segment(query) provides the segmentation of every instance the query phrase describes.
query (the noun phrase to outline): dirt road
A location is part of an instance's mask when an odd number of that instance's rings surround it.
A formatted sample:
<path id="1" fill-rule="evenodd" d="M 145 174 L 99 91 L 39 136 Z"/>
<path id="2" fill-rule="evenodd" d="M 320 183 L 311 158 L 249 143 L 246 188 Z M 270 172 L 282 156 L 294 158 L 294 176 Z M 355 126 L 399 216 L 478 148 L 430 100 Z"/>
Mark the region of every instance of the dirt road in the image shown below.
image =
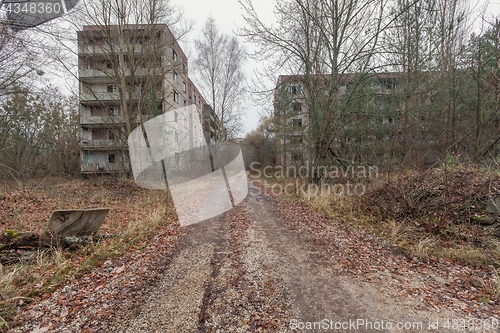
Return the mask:
<path id="1" fill-rule="evenodd" d="M 447 319 L 457 318 L 457 314 L 438 307 L 428 310 L 420 299 L 400 295 L 379 283 L 370 283 L 361 277 L 345 272 L 339 263 L 341 259 L 321 245 L 310 241 L 302 234 L 302 230 L 283 222 L 275 210 L 274 204 L 260 194 L 257 187 L 251 186 L 249 196 L 242 205 L 220 217 L 191 226 L 184 242 L 174 253 L 161 281 L 149 291 L 142 304 L 136 308 L 134 313 L 118 316 L 110 329 L 116 332 L 302 332 L 338 331 L 367 332 L 381 331 L 388 332 L 457 331 L 445 326 Z"/>

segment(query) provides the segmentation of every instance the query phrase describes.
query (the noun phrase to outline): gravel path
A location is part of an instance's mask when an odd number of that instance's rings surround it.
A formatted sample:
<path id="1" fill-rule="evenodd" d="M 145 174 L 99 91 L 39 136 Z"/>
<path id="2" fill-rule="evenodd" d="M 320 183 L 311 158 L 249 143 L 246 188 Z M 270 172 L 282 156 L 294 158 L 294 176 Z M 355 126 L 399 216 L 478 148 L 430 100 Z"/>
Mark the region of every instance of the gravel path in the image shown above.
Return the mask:
<path id="1" fill-rule="evenodd" d="M 219 217 L 189 227 L 178 246 L 162 259 L 155 281 L 113 308 L 88 309 L 85 316 L 76 313 L 72 323 L 56 326 L 37 326 L 38 319 L 31 319 L 31 329 L 19 329 L 15 332 L 121 332 L 125 333 L 148 332 L 212 332 L 216 333 L 241 332 L 424 332 L 457 332 L 444 324 L 453 325 L 453 320 L 471 319 L 450 307 L 430 305 L 418 290 L 425 289 L 426 280 L 443 285 L 447 283 L 440 273 L 427 266 L 422 270 L 408 268 L 411 260 L 378 247 L 377 242 L 347 228 L 323 221 L 305 208 L 293 209 L 278 203 L 259 193 L 259 188 L 251 184 L 249 197 L 236 208 Z M 34 307 L 38 312 L 34 318 L 43 318 L 42 309 L 58 309 L 48 304 Z M 107 316 L 104 320 L 88 319 L 97 317 L 90 313 L 102 313 Z M 478 332 L 489 331 L 478 327 L 476 322 L 475 328 L 462 330 Z M 128 275 L 122 275 L 120 283 L 128 282 Z M 403 272 L 398 274 L 398 264 Z M 58 327 L 52 331 L 46 327 Z"/>
<path id="2" fill-rule="evenodd" d="M 339 264 L 339 259 L 324 250 L 322 246 L 309 241 L 298 230 L 283 222 L 274 210 L 274 204 L 258 193 L 257 188 L 251 186 L 251 193 L 244 203 L 221 217 L 192 226 L 183 244 L 176 252 L 160 283 L 151 290 L 148 300 L 127 320 L 116 321 L 110 331 L 123 332 L 302 332 L 336 331 L 335 326 L 356 332 L 391 331 L 416 332 L 437 330 L 428 329 L 430 323 L 443 322 L 447 318 L 455 318 L 453 313 L 444 309 L 425 310 L 422 300 L 407 297 L 403 298 L 394 297 L 390 291 L 382 292 L 383 286 L 374 285 L 345 272 Z M 398 322 L 407 325 L 407 329 L 397 330 Z M 439 332 L 453 331 L 439 327 Z"/>

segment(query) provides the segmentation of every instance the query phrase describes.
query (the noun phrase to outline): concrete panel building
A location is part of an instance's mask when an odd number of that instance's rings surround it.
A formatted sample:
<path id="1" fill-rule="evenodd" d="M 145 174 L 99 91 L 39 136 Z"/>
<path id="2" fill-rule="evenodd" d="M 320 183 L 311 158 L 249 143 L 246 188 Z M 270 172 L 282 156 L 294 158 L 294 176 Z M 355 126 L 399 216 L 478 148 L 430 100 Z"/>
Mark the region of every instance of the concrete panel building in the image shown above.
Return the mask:
<path id="1" fill-rule="evenodd" d="M 78 57 L 80 102 L 81 152 L 81 174 L 108 173 L 128 173 L 130 169 L 127 144 L 127 138 L 131 131 L 153 117 L 169 112 L 170 126 L 179 142 L 187 143 L 187 148 L 197 147 L 205 140 L 213 135 L 210 131 L 210 117 L 215 115 L 190 77 L 188 60 L 169 28 L 165 25 L 128 25 L 124 26 L 85 26 L 78 33 Z M 193 110 L 188 117 L 180 117 L 175 110 L 188 106 Z"/>

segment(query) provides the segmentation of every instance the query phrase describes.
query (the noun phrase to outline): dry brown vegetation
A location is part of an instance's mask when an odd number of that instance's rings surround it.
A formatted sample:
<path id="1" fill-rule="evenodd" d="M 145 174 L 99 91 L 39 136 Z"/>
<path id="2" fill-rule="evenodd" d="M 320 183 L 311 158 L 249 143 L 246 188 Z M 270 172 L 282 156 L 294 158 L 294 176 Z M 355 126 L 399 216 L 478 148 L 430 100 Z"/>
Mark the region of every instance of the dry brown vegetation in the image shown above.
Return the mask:
<path id="1" fill-rule="evenodd" d="M 471 168 L 457 167 L 433 169 L 422 173 L 412 172 L 396 175 L 381 175 L 377 180 L 364 184 L 367 190 L 362 196 L 335 195 L 323 193 L 312 197 L 306 197 L 299 191 L 298 196 L 286 197 L 282 196 L 280 200 L 303 200 L 310 206 L 324 213 L 330 217 L 344 222 L 389 240 L 409 255 L 425 259 L 436 257 L 464 263 L 472 266 L 485 265 L 500 266 L 500 248 L 499 227 L 486 229 L 477 223 L 486 215 L 485 209 L 486 201 L 491 197 L 500 196 L 500 177 L 498 173 Z M 291 182 L 296 183 L 296 179 L 275 178 L 266 180 L 269 192 L 273 184 L 280 183 L 284 185 Z M 335 179 L 335 183 L 344 183 L 346 179 Z M 305 179 L 299 179 L 299 185 L 303 183 Z"/>
<path id="2" fill-rule="evenodd" d="M 439 233 L 446 232 L 446 226 L 468 224 L 472 222 L 478 222 L 485 214 L 486 202 L 492 197 L 500 197 L 500 174 L 488 174 L 477 169 L 467 168 L 447 169 L 440 168 L 421 173 L 412 173 L 395 177 L 386 177 L 382 186 L 375 188 L 361 199 L 367 208 L 373 207 L 372 212 L 387 218 L 393 218 L 399 220 L 410 220 L 432 233 Z"/>
<path id="3" fill-rule="evenodd" d="M 53 290 L 69 277 L 79 276 L 91 272 L 93 268 L 107 259 L 132 251 L 143 248 L 147 245 L 156 229 L 168 223 L 172 223 L 176 218 L 173 207 L 169 207 L 168 214 L 164 214 L 166 195 L 164 191 L 154 191 L 142 189 L 135 185 L 133 181 L 110 178 L 99 178 L 87 181 L 54 178 L 28 182 L 22 189 L 14 189 L 8 186 L 17 184 L 4 184 L 0 191 L 0 227 L 3 237 L 10 232 L 42 232 L 52 211 L 58 209 L 74 209 L 108 207 L 110 211 L 98 235 L 113 235 L 113 237 L 105 238 L 96 243 L 86 245 L 75 251 L 69 251 L 57 249 L 49 249 L 34 251 L 27 249 L 29 260 L 11 265 L 0 266 L 0 317 L 0 322 L 9 321 L 16 312 L 35 297 L 48 297 Z"/>
<path id="4" fill-rule="evenodd" d="M 485 228 L 479 224 L 487 215 L 486 204 L 491 197 L 500 197 L 500 174 L 472 168 L 458 167 L 450 169 L 439 168 L 420 173 L 410 173 L 393 177 L 386 177 L 381 183 L 370 190 L 356 202 L 365 216 L 369 216 L 375 220 L 384 221 L 381 233 L 393 240 L 402 247 L 409 250 L 418 256 L 425 257 L 433 255 L 474 265 L 483 265 L 492 264 L 496 267 L 500 266 L 500 236 L 498 224 Z"/>
<path id="5" fill-rule="evenodd" d="M 456 271 L 463 275 L 463 279 L 472 286 L 469 291 L 474 295 L 466 300 L 471 304 L 497 304 L 500 297 L 500 240 L 497 234 L 499 220 L 492 228 L 486 229 L 477 223 L 485 214 L 485 204 L 489 196 L 500 196 L 500 178 L 498 174 L 481 170 L 459 167 L 452 169 L 436 169 L 423 173 L 407 173 L 389 177 L 385 175 L 366 183 L 366 191 L 362 196 L 333 195 L 324 192 L 315 196 L 307 196 L 302 192 L 290 195 L 279 193 L 276 189 L 292 183 L 302 186 L 307 184 L 305 179 L 272 178 L 259 180 L 268 195 L 277 201 L 284 214 L 290 216 L 290 221 L 298 227 L 307 228 L 317 225 L 320 230 L 311 237 L 317 242 L 331 246 L 338 252 L 338 244 L 331 243 L 326 235 L 344 227 L 351 229 L 351 237 L 367 237 L 371 242 L 362 242 L 351 239 L 347 240 L 351 258 L 358 256 L 363 257 L 355 260 L 347 260 L 346 267 L 365 265 L 371 268 L 379 253 L 377 249 L 383 248 L 396 255 L 406 257 L 408 261 L 418 263 L 424 267 L 441 267 L 449 272 Z M 429 293 L 434 299 L 437 291 L 430 287 Z M 477 276 L 478 272 L 486 272 L 483 277 Z M 345 179 L 337 179 L 339 184 L 344 183 Z M 335 228 L 324 229 L 326 224 Z M 453 294 L 457 290 L 447 291 Z"/>

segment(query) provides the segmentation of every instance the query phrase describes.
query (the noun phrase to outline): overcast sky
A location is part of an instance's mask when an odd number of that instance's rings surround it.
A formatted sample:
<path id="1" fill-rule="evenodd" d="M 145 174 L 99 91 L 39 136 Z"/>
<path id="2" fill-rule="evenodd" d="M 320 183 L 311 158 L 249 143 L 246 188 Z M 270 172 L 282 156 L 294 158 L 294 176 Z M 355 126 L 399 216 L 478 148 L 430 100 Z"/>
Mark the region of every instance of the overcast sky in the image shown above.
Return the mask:
<path id="1" fill-rule="evenodd" d="M 238 28 L 244 26 L 245 23 L 242 16 L 243 11 L 237 0 L 170 0 L 171 4 L 184 10 L 184 17 L 194 23 L 193 28 L 185 42 L 180 43 L 190 60 L 194 59 L 195 51 L 192 43 L 194 39 L 199 38 L 201 30 L 205 24 L 208 17 L 213 16 L 221 31 L 229 35 L 233 35 Z M 244 106 L 247 116 L 245 120 L 245 134 L 256 128 L 259 120 L 260 114 L 264 113 L 263 107 L 255 105 L 250 98 Z M 265 23 L 272 23 L 275 21 L 273 11 L 276 0 L 251 0 L 260 17 Z M 485 14 L 489 16 L 500 14 L 500 0 L 491 0 Z M 245 71 L 250 78 L 255 68 L 260 66 L 250 59 L 246 62 Z M 252 50 L 253 45 L 246 45 L 241 41 L 248 50 Z M 480 0 L 478 4 L 483 4 L 487 0 Z M 475 0 L 470 3 L 479 7 Z M 192 66 L 189 74 L 193 76 Z M 268 109 L 272 106 L 270 101 L 267 107 Z M 64 84 L 64 82 L 61 78 L 56 84 L 60 81 Z M 480 14 L 477 10 L 474 15 Z"/>
<path id="2" fill-rule="evenodd" d="M 171 4 L 184 10 L 184 17 L 194 23 L 193 29 L 188 36 L 187 43 L 180 43 L 189 59 L 195 58 L 195 52 L 192 41 L 200 36 L 201 31 L 205 24 L 208 17 L 212 16 L 215 20 L 221 32 L 233 36 L 238 27 L 242 27 L 245 24 L 242 16 L 243 12 L 240 5 L 237 0 L 212 0 L 208 1 L 196 0 L 170 0 Z M 245 129 L 245 134 L 257 127 L 259 118 L 259 113 L 262 113 L 262 107 L 256 105 L 249 99 L 244 106 L 246 110 Z M 274 0 L 253 0 L 254 6 L 260 15 L 266 23 L 272 23 L 274 19 L 273 9 L 274 5 Z M 245 66 L 245 71 L 250 77 L 257 64 L 249 58 Z M 252 45 L 245 45 L 243 40 L 240 40 L 247 50 L 251 50 Z M 193 73 L 193 67 L 190 67 L 190 77 Z"/>
<path id="3" fill-rule="evenodd" d="M 242 17 L 243 12 L 240 5 L 237 0 L 170 0 L 172 5 L 177 6 L 184 9 L 184 16 L 195 23 L 192 31 L 189 35 L 188 43 L 182 43 L 183 48 L 186 49 L 187 56 L 192 59 L 195 51 L 192 47 L 192 40 L 198 37 L 208 17 L 211 16 L 215 19 L 221 31 L 230 35 L 240 27 L 244 26 L 244 21 Z M 273 8 L 276 0 L 252 0 L 254 6 L 262 19 L 267 23 L 271 23 L 274 21 Z M 250 99 L 245 106 L 247 110 L 245 133 L 247 133 L 257 126 L 259 118 L 259 111 L 262 111 L 262 107 L 255 106 Z M 493 0 L 488 2 L 489 6 L 486 12 L 487 15 L 500 14 L 500 0 Z M 254 68 L 259 65 L 250 59 L 245 66 L 246 72 L 251 75 Z M 252 50 L 252 45 L 245 45 L 248 49 Z M 474 5 L 478 3 L 476 0 L 470 3 Z M 485 0 L 480 0 L 479 4 L 485 3 Z M 476 15 L 480 15 L 477 11 Z"/>

